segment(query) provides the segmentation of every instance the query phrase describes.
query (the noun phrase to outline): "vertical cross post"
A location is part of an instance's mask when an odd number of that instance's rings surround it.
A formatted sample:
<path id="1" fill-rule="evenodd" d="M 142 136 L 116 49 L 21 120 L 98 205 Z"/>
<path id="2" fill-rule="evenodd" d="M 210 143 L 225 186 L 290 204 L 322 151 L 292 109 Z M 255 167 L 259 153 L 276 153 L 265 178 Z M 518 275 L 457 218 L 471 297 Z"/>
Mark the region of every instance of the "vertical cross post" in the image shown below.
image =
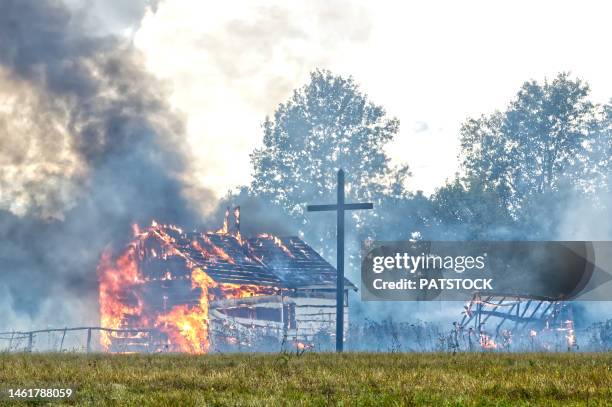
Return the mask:
<path id="1" fill-rule="evenodd" d="M 337 262 L 337 294 L 336 309 L 336 352 L 343 352 L 344 334 L 344 232 L 345 226 L 344 205 L 345 201 L 344 186 L 344 171 L 340 169 L 337 175 Z"/>
<path id="2" fill-rule="evenodd" d="M 372 209 L 373 203 L 345 203 L 344 178 L 344 171 L 339 169 L 337 175 L 337 203 L 325 205 L 307 205 L 307 211 L 337 211 L 337 270 L 336 305 L 336 352 L 343 352 L 344 332 L 344 254 L 345 210 Z"/>

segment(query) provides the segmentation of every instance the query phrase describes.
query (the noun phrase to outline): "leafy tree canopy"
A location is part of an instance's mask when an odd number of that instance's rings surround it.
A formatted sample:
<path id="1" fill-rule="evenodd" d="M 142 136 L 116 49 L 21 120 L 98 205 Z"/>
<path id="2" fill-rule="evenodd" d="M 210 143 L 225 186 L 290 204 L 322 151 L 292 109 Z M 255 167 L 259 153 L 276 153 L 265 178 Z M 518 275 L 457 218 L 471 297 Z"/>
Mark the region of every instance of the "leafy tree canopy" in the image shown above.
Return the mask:
<path id="1" fill-rule="evenodd" d="M 594 141 L 592 131 L 596 116 L 596 107 L 588 100 L 589 86 L 579 79 L 573 79 L 566 73 L 561 73 L 554 80 L 541 83 L 531 81 L 524 84 L 506 111 L 466 121 L 461 129 L 462 163 L 468 177 L 481 179 L 486 189 L 495 190 L 509 209 L 516 212 L 530 197 L 557 191 L 565 184 L 585 188 L 586 175 L 594 166 L 590 156 Z"/>
<path id="2" fill-rule="evenodd" d="M 397 134 L 399 127 L 399 119 L 387 117 L 384 108 L 368 100 L 351 77 L 343 78 L 325 70 L 317 70 L 312 73 L 308 84 L 296 90 L 291 98 L 277 108 L 273 118 L 267 118 L 263 125 L 263 147 L 255 150 L 251 156 L 254 171 L 251 189 L 258 196 L 267 196 L 294 214 L 302 214 L 304 203 L 321 202 L 334 198 L 337 169 L 342 168 L 347 172 L 347 195 L 354 199 L 379 200 L 384 197 L 404 195 L 404 179 L 409 175 L 407 167 L 393 168 L 384 148 Z"/>

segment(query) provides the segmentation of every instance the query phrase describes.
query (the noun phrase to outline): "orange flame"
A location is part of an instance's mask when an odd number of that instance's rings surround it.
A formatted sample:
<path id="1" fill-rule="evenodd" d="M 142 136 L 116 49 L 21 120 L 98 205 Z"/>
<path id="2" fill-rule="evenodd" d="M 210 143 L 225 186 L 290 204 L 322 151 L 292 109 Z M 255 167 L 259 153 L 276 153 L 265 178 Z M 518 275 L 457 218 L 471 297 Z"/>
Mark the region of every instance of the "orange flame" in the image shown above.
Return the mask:
<path id="1" fill-rule="evenodd" d="M 577 342 L 576 340 L 574 328 L 574 324 L 572 320 L 565 320 L 563 326 L 564 324 L 564 330 L 566 330 L 566 337 L 567 345 L 568 349 L 570 349 L 577 346 Z"/>
<path id="2" fill-rule="evenodd" d="M 192 288 L 201 288 L 202 292 L 199 304 L 191 307 L 187 305 L 179 305 L 172 308 L 168 313 L 158 316 L 155 322 L 155 326 L 168 335 L 169 340 L 172 350 L 198 354 L 205 353 L 209 350 L 210 344 L 208 330 L 209 325 L 208 310 L 208 288 L 217 285 L 214 281 L 198 268 L 192 270 Z"/>
<path id="3" fill-rule="evenodd" d="M 277 289 L 263 286 L 217 283 L 207 274 L 205 268 L 197 267 L 190 257 L 180 250 L 178 241 L 182 241 L 187 238 L 180 228 L 170 225 L 159 225 L 154 221 L 147 230 L 141 231 L 136 224 L 133 228 L 134 239 L 123 252 L 114 259 L 109 248 L 103 252 L 98 267 L 100 312 L 101 326 L 107 328 L 153 329 L 162 334 L 164 349 L 178 352 L 205 353 L 210 350 L 210 332 L 209 302 L 214 299 L 230 298 L 239 298 L 270 294 Z M 157 277 L 146 275 L 141 268 L 149 261 L 165 262 L 172 259 L 172 264 L 167 263 L 167 267 L 180 263 L 187 269 L 192 289 L 198 301 L 189 301 L 166 308 L 167 295 L 163 295 L 162 307 L 147 304 L 141 292 L 148 284 L 157 280 L 161 285 L 174 281 L 174 274 L 169 269 L 163 270 Z M 197 251 L 206 259 L 213 261 L 225 261 L 231 264 L 236 263 L 227 252 L 215 244 L 204 234 L 200 234 L 186 244 Z M 102 331 L 101 344 L 105 351 L 112 350 L 113 334 Z M 129 338 L 142 338 L 142 333 L 135 333 Z M 202 239 L 208 249 L 203 248 L 196 238 Z"/>
<path id="4" fill-rule="evenodd" d="M 480 344 L 483 349 L 488 349 L 490 350 L 497 349 L 497 345 L 495 341 L 489 336 L 485 334 L 481 334 L 480 337 Z"/>
<path id="5" fill-rule="evenodd" d="M 113 263 L 111 257 L 111 252 L 108 248 L 103 251 L 98 269 L 98 273 L 100 277 L 99 290 L 99 299 L 101 322 L 101 327 L 120 328 L 122 319 L 128 315 L 139 315 L 142 311 L 142 302 L 140 298 L 136 297 L 137 303 L 133 305 L 129 305 L 121 298 L 125 296 L 124 288 L 141 282 L 139 274 L 136 252 L 136 248 L 130 245 L 126 251 Z M 108 332 L 101 331 L 101 343 L 105 350 L 108 350 L 111 341 Z"/>
<path id="6" fill-rule="evenodd" d="M 272 240 L 274 244 L 278 247 L 290 257 L 295 257 L 293 254 L 286 245 L 285 246 L 279 237 L 270 234 L 264 233 L 257 236 L 260 238 Z"/>
<path id="7" fill-rule="evenodd" d="M 225 212 L 223 225 L 222 226 L 216 233 L 221 234 L 228 234 L 229 232 L 229 216 L 230 214 L 229 207 L 227 207 Z"/>

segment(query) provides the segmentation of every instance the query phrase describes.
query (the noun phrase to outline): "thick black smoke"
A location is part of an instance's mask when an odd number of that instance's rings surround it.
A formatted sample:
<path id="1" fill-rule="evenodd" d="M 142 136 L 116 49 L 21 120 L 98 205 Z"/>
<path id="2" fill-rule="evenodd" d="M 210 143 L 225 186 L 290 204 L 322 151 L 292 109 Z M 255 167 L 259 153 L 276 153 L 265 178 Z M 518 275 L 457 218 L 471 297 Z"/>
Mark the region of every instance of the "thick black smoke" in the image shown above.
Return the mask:
<path id="1" fill-rule="evenodd" d="M 56 0 L 2 0 L 0 8 L 0 93 L 17 96 L 11 109 L 0 111 L 0 278 L 0 330 L 81 323 L 97 323 L 97 289 L 96 266 L 101 250 L 112 241 L 119 244 L 129 238 L 131 223 L 147 224 L 151 219 L 191 226 L 200 219 L 185 196 L 187 190 L 192 198 L 197 192 L 199 202 L 211 198 L 205 190 L 198 190 L 188 183 L 188 164 L 191 160 L 183 146 L 184 129 L 182 120 L 167 107 L 161 85 L 146 74 L 139 55 L 130 44 L 113 37 L 94 37 L 89 35 L 79 16 Z"/>

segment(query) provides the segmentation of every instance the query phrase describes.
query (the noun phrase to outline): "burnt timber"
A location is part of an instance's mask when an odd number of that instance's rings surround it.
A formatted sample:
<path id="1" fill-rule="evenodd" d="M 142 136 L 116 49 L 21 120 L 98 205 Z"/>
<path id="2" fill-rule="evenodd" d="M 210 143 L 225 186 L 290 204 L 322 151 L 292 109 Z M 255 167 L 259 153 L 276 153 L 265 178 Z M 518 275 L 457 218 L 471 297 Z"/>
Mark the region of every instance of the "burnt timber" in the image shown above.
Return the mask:
<path id="1" fill-rule="evenodd" d="M 239 209 L 234 212 L 234 228 L 229 228 L 229 209 L 222 230 L 208 233 L 184 232 L 180 228 L 159 226 L 160 233 L 171 238 L 173 249 L 180 255 L 162 256 L 167 241 L 153 237 L 145 242 L 139 267 L 144 281 L 130 288 L 122 302 L 129 304 L 131 295 L 143 299 L 145 313 L 166 312 L 178 305 L 198 305 L 201 291 L 192 287 L 191 274 L 194 268 L 202 269 L 215 283 L 261 287 L 262 291 L 254 295 L 240 298 L 222 298 L 217 296 L 209 302 L 209 328 L 211 351 L 225 351 L 254 349 L 274 351 L 279 344 L 299 344 L 323 349 L 334 342 L 336 319 L 336 292 L 337 270 L 300 238 L 295 236 L 281 237 L 265 234 L 246 239 L 239 234 Z M 110 350 L 117 352 L 159 352 L 168 349 L 163 334 L 152 330 L 140 335 L 119 334 L 111 336 L 112 344 Z M 356 290 L 355 284 L 344 278 L 344 319 L 348 321 L 348 290 Z M 139 329 L 127 314 L 122 323 L 121 329 Z"/>
<path id="2" fill-rule="evenodd" d="M 535 350 L 551 350 L 546 347 L 539 349 L 535 347 L 536 337 L 549 336 L 549 337 L 562 335 L 568 350 L 571 350 L 578 347 L 574 333 L 573 314 L 571 304 L 554 298 L 510 293 L 484 293 L 476 292 L 469 303 L 464 307 L 463 318 L 457 327 L 462 331 L 468 329 L 478 335 L 492 338 L 500 343 L 510 335 L 514 336 L 514 341 L 529 345 Z M 559 340 L 549 342 L 558 345 Z"/>

